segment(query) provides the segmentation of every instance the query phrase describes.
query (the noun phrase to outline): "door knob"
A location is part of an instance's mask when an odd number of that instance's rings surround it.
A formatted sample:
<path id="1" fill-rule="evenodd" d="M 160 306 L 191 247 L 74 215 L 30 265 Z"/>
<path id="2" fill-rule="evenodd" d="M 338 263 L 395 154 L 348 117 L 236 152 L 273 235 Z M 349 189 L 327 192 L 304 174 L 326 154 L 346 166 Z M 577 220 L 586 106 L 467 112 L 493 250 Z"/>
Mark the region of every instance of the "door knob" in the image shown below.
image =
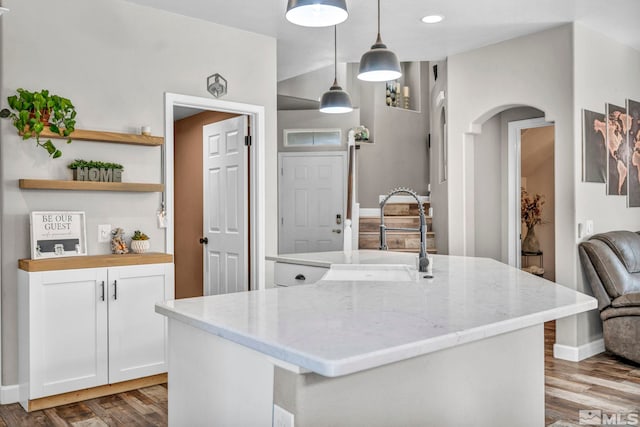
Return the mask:
<path id="1" fill-rule="evenodd" d="M 343 231 L 340 229 L 333 229 L 332 232 L 335 233 L 339 234 Z"/>
<path id="2" fill-rule="evenodd" d="M 208 244 L 208 238 L 206 237 L 202 238 L 200 238 L 199 241 L 200 244 L 206 244 L 204 245 Z"/>

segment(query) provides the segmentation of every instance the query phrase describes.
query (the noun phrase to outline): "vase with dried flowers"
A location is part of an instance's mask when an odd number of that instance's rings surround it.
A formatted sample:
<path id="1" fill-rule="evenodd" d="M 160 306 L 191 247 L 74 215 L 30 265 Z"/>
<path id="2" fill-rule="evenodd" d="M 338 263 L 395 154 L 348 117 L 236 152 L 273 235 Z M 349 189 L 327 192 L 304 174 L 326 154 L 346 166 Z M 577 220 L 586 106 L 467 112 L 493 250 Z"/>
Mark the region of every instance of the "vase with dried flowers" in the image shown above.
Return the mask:
<path id="1" fill-rule="evenodd" d="M 545 197 L 539 194 L 529 195 L 526 190 L 521 189 L 521 221 L 527 228 L 527 233 L 521 245 L 522 252 L 527 253 L 540 253 L 540 245 L 536 235 L 535 234 L 535 226 L 542 223 L 542 208 L 545 202 L 544 198 Z"/>

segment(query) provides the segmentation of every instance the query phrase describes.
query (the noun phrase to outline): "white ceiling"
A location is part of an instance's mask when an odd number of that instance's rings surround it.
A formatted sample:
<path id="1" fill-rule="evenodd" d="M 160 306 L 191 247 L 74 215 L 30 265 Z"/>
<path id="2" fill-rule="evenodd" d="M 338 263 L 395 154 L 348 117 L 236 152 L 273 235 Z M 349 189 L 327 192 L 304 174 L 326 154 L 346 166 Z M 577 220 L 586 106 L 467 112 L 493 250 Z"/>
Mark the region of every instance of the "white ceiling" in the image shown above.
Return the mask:
<path id="1" fill-rule="evenodd" d="M 441 59 L 447 56 L 518 36 L 535 32 L 567 22 L 578 21 L 593 29 L 607 34 L 619 42 L 640 50 L 640 0 L 392 0 L 383 0 L 381 4 L 382 14 L 382 40 L 404 61 Z M 287 0 L 127 0 L 132 2 L 214 22 L 220 24 L 276 37 L 278 41 L 278 81 L 331 64 L 333 59 L 332 28 L 305 28 L 289 23 L 284 17 Z M 338 27 L 338 58 L 340 62 L 358 62 L 362 54 L 374 43 L 376 34 L 376 2 L 372 0 L 347 0 L 350 15 L 347 21 Z M 425 14 L 442 13 L 446 18 L 441 24 L 424 25 L 420 20 Z"/>

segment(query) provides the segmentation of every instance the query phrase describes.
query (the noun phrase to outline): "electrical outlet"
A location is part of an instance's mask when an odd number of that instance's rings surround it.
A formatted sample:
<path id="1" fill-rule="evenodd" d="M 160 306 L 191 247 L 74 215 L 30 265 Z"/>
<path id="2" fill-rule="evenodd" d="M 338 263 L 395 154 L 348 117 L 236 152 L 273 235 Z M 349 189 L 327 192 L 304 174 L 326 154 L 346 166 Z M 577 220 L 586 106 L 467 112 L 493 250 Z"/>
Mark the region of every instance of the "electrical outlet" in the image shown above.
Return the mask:
<path id="1" fill-rule="evenodd" d="M 294 427 L 294 415 L 276 404 L 273 404 L 273 418 L 272 427 Z"/>
<path id="2" fill-rule="evenodd" d="M 100 224 L 102 225 L 98 225 L 98 242 L 100 243 L 109 242 L 111 239 L 111 232 L 112 228 L 111 224 Z"/>

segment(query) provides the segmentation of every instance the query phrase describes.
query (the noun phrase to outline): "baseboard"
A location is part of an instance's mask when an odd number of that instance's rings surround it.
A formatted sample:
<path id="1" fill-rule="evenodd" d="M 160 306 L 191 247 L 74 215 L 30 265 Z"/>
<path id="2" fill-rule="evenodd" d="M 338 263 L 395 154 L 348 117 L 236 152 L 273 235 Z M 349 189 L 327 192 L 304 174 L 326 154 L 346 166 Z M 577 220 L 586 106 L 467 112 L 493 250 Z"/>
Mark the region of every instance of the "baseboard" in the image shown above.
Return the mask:
<path id="1" fill-rule="evenodd" d="M 554 358 L 575 362 L 581 361 L 601 353 L 605 351 L 604 341 L 603 339 L 599 339 L 578 347 L 555 344 L 553 348 Z"/>
<path id="2" fill-rule="evenodd" d="M 15 403 L 19 401 L 19 387 L 16 383 L 16 385 L 0 386 L 0 404 L 10 404 Z"/>

